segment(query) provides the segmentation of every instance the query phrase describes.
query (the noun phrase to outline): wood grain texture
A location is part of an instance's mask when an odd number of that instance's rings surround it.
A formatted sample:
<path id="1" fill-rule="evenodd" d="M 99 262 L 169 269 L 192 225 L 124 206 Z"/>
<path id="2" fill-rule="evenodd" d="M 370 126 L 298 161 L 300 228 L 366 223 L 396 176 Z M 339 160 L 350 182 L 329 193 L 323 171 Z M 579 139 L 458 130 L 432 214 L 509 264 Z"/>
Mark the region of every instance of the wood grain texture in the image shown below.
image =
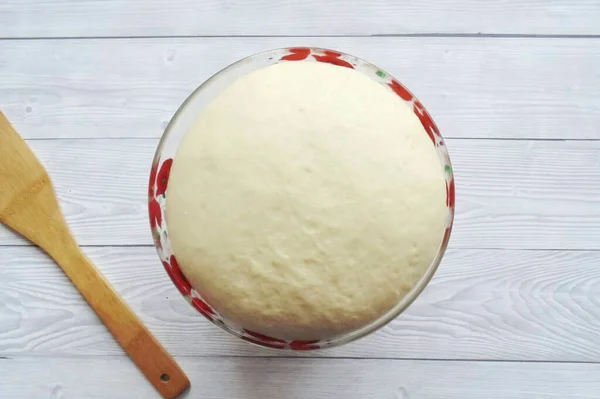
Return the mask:
<path id="1" fill-rule="evenodd" d="M 600 65 L 600 4 L 595 0 L 469 0 L 347 1 L 119 0 L 1 0 L 0 5 L 0 107 L 31 142 L 55 182 L 62 207 L 79 240 L 88 246 L 125 245 L 121 247 L 89 247 L 84 249 L 149 328 L 176 357 L 194 384 L 188 399 L 360 398 L 405 399 L 497 399 L 600 398 Z M 246 55 L 271 48 L 309 44 L 343 50 L 373 62 L 402 80 L 427 105 L 448 141 L 457 177 L 457 218 L 450 249 L 432 283 L 409 310 L 380 331 L 353 344 L 320 352 L 293 354 L 291 359 L 276 358 L 282 353 L 248 345 L 215 328 L 188 305 L 168 279 L 151 244 L 145 205 L 147 173 L 157 140 L 176 108 L 197 85 L 226 65 Z M 158 398 L 58 267 L 38 249 L 0 227 L 0 399 L 53 399 Z"/>
<path id="2" fill-rule="evenodd" d="M 193 388 L 183 399 L 255 399 L 274 398 L 297 399 L 361 399 L 370 398 L 393 399 L 572 399 L 596 399 L 600 390 L 600 364 L 562 364 L 494 362 L 442 362 L 432 361 L 308 359 L 181 358 L 183 366 L 193 379 Z M 147 387 L 132 383 L 138 372 L 122 358 L 97 358 L 91 359 L 69 358 L 43 360 L 26 358 L 22 359 L 0 359 L 0 382 L 3 398 L 54 399 L 100 399 L 159 398 Z"/>
<path id="3" fill-rule="evenodd" d="M 170 353 L 178 357 L 223 355 L 232 356 L 294 356 L 451 359 L 470 360 L 477 359 L 600 362 L 600 260 L 600 252 L 473 250 L 450 250 L 433 280 L 425 291 L 405 313 L 378 332 L 354 343 L 324 351 L 295 354 L 254 347 L 224 332 L 206 320 L 185 301 L 168 278 L 153 247 L 86 248 L 88 255 Z M 58 268 L 34 247 L 3 248 L 0 254 L 0 356 L 105 356 L 122 354 L 120 349 Z"/>
<path id="4" fill-rule="evenodd" d="M 450 248 L 558 249 L 600 249 L 600 142 L 566 141 L 447 140 L 455 171 L 457 197 L 456 218 Z M 133 140 L 113 140 L 34 140 L 29 143 L 48 170 L 56 188 L 63 211 L 80 245 L 152 245 L 146 205 L 148 175 L 157 140 L 153 139 Z M 3 226 L 0 230 L 0 245 L 21 245 L 26 243 Z"/>
<path id="5" fill-rule="evenodd" d="M 429 109 L 446 138 L 497 138 L 600 139 L 600 40 L 590 39 L 442 38 L 438 37 L 307 38 L 189 38 L 155 39 L 2 41 L 0 63 L 0 107 L 26 138 L 106 138 L 159 138 L 178 105 L 203 81 L 225 66 L 245 56 L 272 48 L 299 45 L 313 45 L 339 49 L 364 58 L 387 70 L 405 83 Z M 49 9 L 60 2 L 50 2 Z M 120 2 L 106 2 L 107 7 Z M 388 4 L 406 4 L 399 1 Z"/>
<path id="6" fill-rule="evenodd" d="M 183 0 L 172 2 L 165 0 L 116 0 L 100 3 L 93 1 L 61 0 L 48 2 L 39 0 L 3 0 L 0 10 L 0 37 L 138 36 L 191 35 L 219 36 L 234 35 L 348 35 L 421 34 L 554 34 L 587 35 L 599 34 L 600 8 L 595 0 L 549 0 L 499 1 L 458 0 L 450 2 L 443 0 L 399 1 L 374 0 L 369 2 L 358 0 L 342 0 L 291 2 L 283 0 L 260 0 L 240 1 L 207 0 L 203 1 Z"/>
<path id="7" fill-rule="evenodd" d="M 0 112 L 0 208 L 0 221 L 26 237 L 41 248 L 54 259 L 111 333 L 156 389 L 167 399 L 173 398 L 189 387 L 189 381 L 181 369 L 106 280 L 83 253 L 75 241 L 62 214 L 48 174 L 35 155 L 24 141 Z"/>

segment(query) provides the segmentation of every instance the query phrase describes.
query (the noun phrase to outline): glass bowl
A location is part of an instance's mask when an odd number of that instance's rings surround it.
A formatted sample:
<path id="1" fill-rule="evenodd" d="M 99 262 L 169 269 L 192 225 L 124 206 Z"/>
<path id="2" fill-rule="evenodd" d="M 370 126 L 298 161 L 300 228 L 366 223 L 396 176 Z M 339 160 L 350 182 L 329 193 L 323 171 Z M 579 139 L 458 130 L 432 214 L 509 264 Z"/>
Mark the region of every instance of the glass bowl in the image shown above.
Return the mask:
<path id="1" fill-rule="evenodd" d="M 359 58 L 335 51 L 319 48 L 301 47 L 303 48 L 285 48 L 259 53 L 243 59 L 232 64 L 215 74 L 195 90 L 178 109 L 168 125 L 160 141 L 155 154 L 151 170 L 148 194 L 150 223 L 156 249 L 166 271 L 175 285 L 188 302 L 199 312 L 213 323 L 232 334 L 244 340 L 261 346 L 287 350 L 309 350 L 330 347 L 353 341 L 382 327 L 396 317 L 410 305 L 423 290 L 433 276 L 441 260 L 447 246 L 451 232 L 454 214 L 454 181 L 451 163 L 444 141 L 431 117 L 420 101 L 397 80 L 381 69 Z M 234 80 L 252 71 L 281 62 L 324 62 L 357 70 L 396 93 L 416 114 L 436 149 L 440 160 L 440 167 L 444 169 L 446 187 L 447 225 L 437 254 L 424 275 L 411 291 L 394 307 L 377 320 L 355 331 L 321 340 L 299 340 L 289 341 L 256 333 L 235 324 L 222 315 L 202 298 L 202 294 L 194 289 L 183 274 L 171 249 L 165 212 L 167 199 L 166 192 L 171 166 L 180 141 L 201 109 Z"/>

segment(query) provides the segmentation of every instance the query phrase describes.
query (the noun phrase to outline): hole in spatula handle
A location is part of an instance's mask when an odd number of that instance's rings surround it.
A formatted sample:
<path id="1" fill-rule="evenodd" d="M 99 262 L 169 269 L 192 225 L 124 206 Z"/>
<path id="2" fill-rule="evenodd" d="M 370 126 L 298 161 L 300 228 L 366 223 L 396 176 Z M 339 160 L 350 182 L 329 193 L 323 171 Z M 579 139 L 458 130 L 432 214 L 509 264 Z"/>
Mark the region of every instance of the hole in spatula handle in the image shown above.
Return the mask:
<path id="1" fill-rule="evenodd" d="M 165 383 L 169 382 L 171 378 L 170 375 L 163 373 L 160 377 L 161 381 Z"/>

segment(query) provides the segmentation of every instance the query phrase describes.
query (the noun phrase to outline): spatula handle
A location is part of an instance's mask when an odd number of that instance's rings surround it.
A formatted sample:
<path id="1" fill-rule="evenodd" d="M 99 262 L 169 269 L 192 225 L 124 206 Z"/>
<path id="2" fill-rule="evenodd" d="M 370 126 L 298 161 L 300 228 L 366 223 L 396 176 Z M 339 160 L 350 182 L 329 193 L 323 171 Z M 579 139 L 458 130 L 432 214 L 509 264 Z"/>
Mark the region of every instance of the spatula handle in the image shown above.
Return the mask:
<path id="1" fill-rule="evenodd" d="M 119 296 L 86 256 L 75 245 L 76 249 L 62 251 L 58 254 L 51 254 L 72 281 L 82 295 L 97 314 L 126 352 L 156 389 L 166 398 L 170 399 L 175 397 L 190 386 L 189 380 L 181 369 L 167 352 L 148 330 L 125 302 Z"/>
<path id="2" fill-rule="evenodd" d="M 146 328 L 140 320 L 111 287 L 101 274 L 83 253 L 75 241 L 60 210 L 57 199 L 46 171 L 23 140 L 0 111 L 0 222 L 4 223 L 30 240 L 46 251 L 61 267 L 127 353 L 158 391 L 166 398 L 170 399 L 175 397 L 189 386 L 189 381 L 183 372 L 171 357 Z"/>

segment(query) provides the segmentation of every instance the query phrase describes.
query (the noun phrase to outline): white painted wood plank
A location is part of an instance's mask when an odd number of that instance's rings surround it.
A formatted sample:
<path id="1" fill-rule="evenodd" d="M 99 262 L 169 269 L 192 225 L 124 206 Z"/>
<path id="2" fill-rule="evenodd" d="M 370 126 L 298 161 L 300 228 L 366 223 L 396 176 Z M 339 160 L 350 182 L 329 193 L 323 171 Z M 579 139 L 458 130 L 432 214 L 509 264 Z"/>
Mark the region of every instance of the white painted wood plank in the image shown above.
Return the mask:
<path id="1" fill-rule="evenodd" d="M 191 390 L 181 398 L 194 399 L 355 399 L 375 398 L 390 399 L 572 399 L 597 398 L 600 391 L 600 364 L 562 364 L 494 362 L 454 362 L 375 360 L 204 358 L 177 358 L 191 379 Z M 66 358 L 58 359 L 0 359 L 0 384 L 4 399 L 24 398 L 33 399 L 102 399 L 161 398 L 126 358 Z"/>
<path id="2" fill-rule="evenodd" d="M 586 35 L 599 34 L 600 8 L 596 0 L 546 0 L 502 1 L 456 0 L 386 1 L 340 0 L 291 2 L 283 0 L 260 0 L 240 1 L 207 0 L 203 1 L 187 0 L 170 1 L 166 0 L 114 0 L 107 2 L 72 0 L 45 1 L 41 0 L 3 0 L 0 10 L 0 37 L 136 36 L 193 35 L 218 36 L 237 35 L 365 35 L 430 33 L 457 34 L 555 34 Z"/>
<path id="3" fill-rule="evenodd" d="M 452 248 L 565 249 L 600 249 L 600 141 L 566 141 L 447 140 L 456 173 L 457 213 L 451 244 Z M 146 200 L 148 175 L 157 140 L 153 139 L 133 140 L 35 140 L 29 142 L 48 169 L 56 187 L 66 217 L 81 245 L 151 245 L 152 241 L 148 226 Z M 0 225 L 0 245 L 24 244 L 23 240 Z"/>
<path id="4" fill-rule="evenodd" d="M 522 251 L 494 250 L 450 250 L 427 289 L 405 313 L 378 332 L 346 346 L 315 352 L 303 352 L 302 356 L 391 358 L 530 360 L 535 361 L 600 361 L 600 252 Z M 3 248 L 0 254 L 0 356 L 103 356 L 120 354 L 121 350 L 59 269 L 34 247 Z M 233 356 L 282 356 L 291 353 L 257 348 L 227 334 L 211 324 L 200 315 L 182 298 L 164 271 L 153 248 L 104 248 L 87 248 L 86 252 L 157 337 L 176 356 L 228 355 Z"/>
<path id="5" fill-rule="evenodd" d="M 27 138 L 140 137 L 158 137 L 179 105 L 195 87 L 223 67 L 247 55 L 272 48 L 297 45 L 313 45 L 339 49 L 371 61 L 399 78 L 420 98 L 434 116 L 445 137 L 600 139 L 600 39 L 434 38 L 423 37 L 399 38 L 218 38 L 107 40 L 65 40 L 3 41 L 0 45 L 0 106 Z"/>

